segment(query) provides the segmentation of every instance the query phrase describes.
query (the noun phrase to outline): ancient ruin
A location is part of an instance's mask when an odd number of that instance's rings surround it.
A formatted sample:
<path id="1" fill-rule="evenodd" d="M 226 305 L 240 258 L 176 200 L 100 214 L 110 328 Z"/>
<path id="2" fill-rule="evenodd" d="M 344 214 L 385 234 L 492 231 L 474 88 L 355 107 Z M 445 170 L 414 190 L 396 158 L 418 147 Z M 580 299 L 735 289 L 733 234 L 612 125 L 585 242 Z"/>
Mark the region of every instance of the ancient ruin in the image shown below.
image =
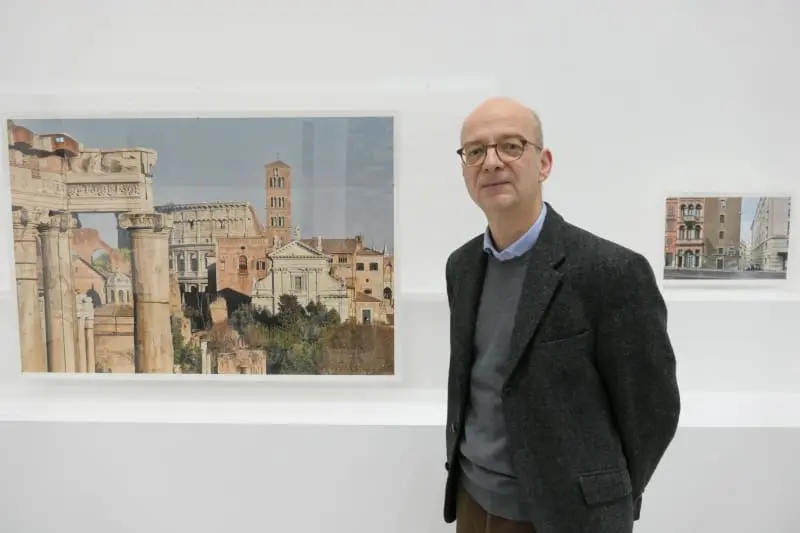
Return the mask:
<path id="1" fill-rule="evenodd" d="M 125 148 L 110 150 L 86 148 L 65 133 L 37 134 L 9 121 L 8 138 L 22 362 L 23 372 L 95 372 L 94 308 L 74 287 L 71 243 L 76 224 L 76 213 L 115 213 L 122 228 L 130 232 L 134 318 L 134 372 L 141 373 L 172 371 L 173 353 L 169 308 L 170 287 L 167 242 L 172 217 L 153 210 L 152 170 L 158 157 L 155 151 L 143 148 Z M 40 312 L 38 272 L 42 268 L 44 313 Z"/>

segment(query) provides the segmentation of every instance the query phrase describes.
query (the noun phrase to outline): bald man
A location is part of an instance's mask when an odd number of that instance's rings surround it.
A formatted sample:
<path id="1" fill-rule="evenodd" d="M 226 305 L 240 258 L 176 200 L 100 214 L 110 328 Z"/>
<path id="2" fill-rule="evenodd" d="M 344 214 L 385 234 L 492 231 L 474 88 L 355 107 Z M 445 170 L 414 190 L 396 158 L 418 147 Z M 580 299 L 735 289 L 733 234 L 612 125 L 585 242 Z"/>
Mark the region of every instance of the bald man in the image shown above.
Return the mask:
<path id="1" fill-rule="evenodd" d="M 472 200 L 485 213 L 487 229 L 451 253 L 446 264 L 446 283 L 451 315 L 446 446 L 448 472 L 444 508 L 445 522 L 456 522 L 459 533 L 630 533 L 640 514 L 643 493 L 677 429 L 680 407 L 675 358 L 667 330 L 667 313 L 652 268 L 644 256 L 568 223 L 542 196 L 542 186 L 552 171 L 553 155 L 544 145 L 541 123 L 536 113 L 516 101 L 497 97 L 482 104 L 464 120 L 459 151 L 464 182 Z"/>

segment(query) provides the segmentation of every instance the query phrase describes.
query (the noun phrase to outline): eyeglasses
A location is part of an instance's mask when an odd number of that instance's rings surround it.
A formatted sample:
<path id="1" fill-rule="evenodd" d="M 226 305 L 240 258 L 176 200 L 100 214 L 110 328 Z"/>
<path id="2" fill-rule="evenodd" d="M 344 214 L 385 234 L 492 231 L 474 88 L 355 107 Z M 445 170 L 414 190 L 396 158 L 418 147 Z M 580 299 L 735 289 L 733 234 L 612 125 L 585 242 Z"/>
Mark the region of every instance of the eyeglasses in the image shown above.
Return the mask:
<path id="1" fill-rule="evenodd" d="M 525 148 L 529 145 L 541 151 L 541 147 L 523 138 L 514 138 L 491 144 L 471 143 L 460 148 L 456 152 L 461 158 L 463 162 L 466 166 L 478 166 L 483 164 L 490 148 L 494 149 L 499 159 L 506 163 L 518 160 L 523 155 Z"/>

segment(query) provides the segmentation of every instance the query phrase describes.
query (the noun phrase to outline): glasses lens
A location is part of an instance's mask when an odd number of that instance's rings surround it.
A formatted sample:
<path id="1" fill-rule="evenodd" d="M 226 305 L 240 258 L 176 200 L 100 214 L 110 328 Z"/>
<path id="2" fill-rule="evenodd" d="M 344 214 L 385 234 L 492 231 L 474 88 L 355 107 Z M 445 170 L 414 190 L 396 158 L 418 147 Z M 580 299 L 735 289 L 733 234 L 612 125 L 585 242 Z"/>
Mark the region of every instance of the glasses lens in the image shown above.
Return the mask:
<path id="1" fill-rule="evenodd" d="M 509 140 L 498 144 L 497 148 L 499 156 L 506 161 L 519 159 L 524 151 L 524 147 L 523 143 L 517 140 Z"/>
<path id="2" fill-rule="evenodd" d="M 465 163 L 470 166 L 480 164 L 484 157 L 486 153 L 486 147 L 479 145 L 468 145 L 463 147 L 462 153 L 462 157 Z"/>

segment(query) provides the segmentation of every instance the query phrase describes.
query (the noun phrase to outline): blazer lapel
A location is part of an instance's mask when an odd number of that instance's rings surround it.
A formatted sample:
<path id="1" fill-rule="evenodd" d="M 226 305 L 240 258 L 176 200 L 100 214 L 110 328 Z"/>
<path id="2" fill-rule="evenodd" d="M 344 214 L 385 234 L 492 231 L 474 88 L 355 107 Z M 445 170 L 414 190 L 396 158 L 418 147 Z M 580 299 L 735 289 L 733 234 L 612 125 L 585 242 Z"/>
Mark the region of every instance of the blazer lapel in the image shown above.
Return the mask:
<path id="1" fill-rule="evenodd" d="M 563 260 L 565 256 L 560 235 L 563 219 L 548 203 L 548 212 L 538 240 L 530 254 L 521 293 L 510 343 L 510 364 L 507 379 L 511 376 L 525 353 L 526 347 L 535 333 L 562 279 L 562 275 L 556 268 Z"/>
<path id="2" fill-rule="evenodd" d="M 482 249 L 482 237 L 474 239 L 459 263 L 453 266 L 458 270 L 456 291 L 457 297 L 457 304 L 453 314 L 453 322 L 452 326 L 456 343 L 456 350 L 454 362 L 457 366 L 456 370 L 462 386 L 468 384 L 469 376 L 475 353 L 474 344 L 474 335 L 487 261 L 486 253 Z"/>

